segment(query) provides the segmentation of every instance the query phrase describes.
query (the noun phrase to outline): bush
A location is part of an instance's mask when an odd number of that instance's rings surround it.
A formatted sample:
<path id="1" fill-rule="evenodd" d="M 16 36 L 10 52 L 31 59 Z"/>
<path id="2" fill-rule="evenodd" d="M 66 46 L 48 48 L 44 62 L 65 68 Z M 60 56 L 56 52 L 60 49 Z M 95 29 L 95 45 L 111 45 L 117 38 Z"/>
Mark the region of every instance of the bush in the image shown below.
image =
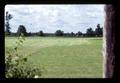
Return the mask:
<path id="1" fill-rule="evenodd" d="M 26 64 L 22 65 L 19 65 L 11 67 L 6 73 L 6 77 L 9 78 L 34 78 L 36 76 L 41 76 L 41 70 L 37 67 L 33 66 L 33 67 L 29 65 L 24 65 Z"/>
<path id="2" fill-rule="evenodd" d="M 8 50 L 7 53 L 7 55 L 5 57 L 5 72 L 6 78 L 34 78 L 37 74 L 37 76 L 41 76 L 41 72 L 40 68 L 35 66 L 31 66 L 26 63 L 27 61 L 27 57 L 31 55 L 23 55 L 18 53 L 18 49 L 21 45 L 22 46 L 23 43 L 25 39 L 22 33 L 20 37 L 19 36 L 17 43 L 16 41 L 16 45 L 12 50 Z"/>
<path id="3" fill-rule="evenodd" d="M 57 30 L 55 33 L 56 36 L 63 36 L 64 32 L 60 30 Z"/>

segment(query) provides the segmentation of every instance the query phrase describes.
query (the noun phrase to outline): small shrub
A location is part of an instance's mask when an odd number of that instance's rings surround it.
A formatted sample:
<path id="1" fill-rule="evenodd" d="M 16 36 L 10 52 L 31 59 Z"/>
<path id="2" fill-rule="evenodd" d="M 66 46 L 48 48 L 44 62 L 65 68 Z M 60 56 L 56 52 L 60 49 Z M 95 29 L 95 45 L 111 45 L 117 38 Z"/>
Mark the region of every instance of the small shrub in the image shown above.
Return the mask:
<path id="1" fill-rule="evenodd" d="M 6 74 L 6 77 L 9 78 L 34 78 L 37 74 L 37 76 L 41 76 L 41 71 L 38 67 L 27 65 L 23 64 L 25 65 L 20 65 L 14 66 L 10 69 L 9 70 Z"/>
<path id="2" fill-rule="evenodd" d="M 20 37 L 19 36 L 17 43 L 16 41 L 16 45 L 12 50 L 8 50 L 7 53 L 7 55 L 5 57 L 5 72 L 6 78 L 34 78 L 36 76 L 41 76 L 41 72 L 40 68 L 35 66 L 31 66 L 26 63 L 27 61 L 27 57 L 31 55 L 25 55 L 18 53 L 18 49 L 21 45 L 22 46 L 23 43 L 25 39 L 23 34 L 21 34 Z"/>

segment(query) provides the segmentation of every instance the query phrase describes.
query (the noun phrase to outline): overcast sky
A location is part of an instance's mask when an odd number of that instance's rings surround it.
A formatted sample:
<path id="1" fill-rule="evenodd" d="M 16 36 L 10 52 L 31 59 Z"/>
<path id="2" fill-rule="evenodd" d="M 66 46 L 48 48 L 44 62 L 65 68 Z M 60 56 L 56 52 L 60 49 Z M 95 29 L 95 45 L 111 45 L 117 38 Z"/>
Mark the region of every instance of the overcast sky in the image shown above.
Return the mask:
<path id="1" fill-rule="evenodd" d="M 41 30 L 43 30 L 43 32 L 49 32 L 53 33 L 57 30 L 59 29 L 64 31 L 65 32 L 75 32 L 75 33 L 79 31 L 84 32 L 86 32 L 86 29 L 90 27 L 94 29 L 93 30 L 95 29 L 97 24 L 99 23 L 103 28 L 104 24 L 104 20 L 105 16 L 104 7 L 103 3 L 102 5 L 95 4 L 93 5 L 74 5 L 69 5 L 65 4 L 67 5 L 6 5 L 5 8 L 5 12 L 8 11 L 14 17 L 10 20 L 10 24 L 11 30 L 12 32 L 16 32 L 19 26 L 20 25 L 24 25 L 26 28 L 28 33 L 29 32 L 37 32 Z"/>

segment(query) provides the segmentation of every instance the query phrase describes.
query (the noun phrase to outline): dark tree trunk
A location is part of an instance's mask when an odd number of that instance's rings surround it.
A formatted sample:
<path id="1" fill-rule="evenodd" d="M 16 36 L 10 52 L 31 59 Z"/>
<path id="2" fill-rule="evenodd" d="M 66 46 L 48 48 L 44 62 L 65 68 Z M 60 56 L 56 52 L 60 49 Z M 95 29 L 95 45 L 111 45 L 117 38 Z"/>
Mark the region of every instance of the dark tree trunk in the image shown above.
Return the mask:
<path id="1" fill-rule="evenodd" d="M 116 68 L 120 65 L 115 65 L 115 60 L 118 64 L 117 60 L 118 61 L 117 59 L 119 59 L 119 55 L 118 55 L 120 51 L 119 51 L 120 49 L 118 43 L 120 43 L 119 41 L 119 37 L 118 39 L 120 33 L 118 29 L 118 27 L 120 28 L 118 24 L 116 24 L 120 22 L 119 17 L 120 19 L 119 11 L 120 10 L 118 10 L 116 5 L 106 5 L 105 8 L 106 16 L 105 20 L 106 18 L 105 22 L 105 26 L 104 30 L 105 28 L 104 34 L 105 42 L 104 40 L 105 45 L 104 43 L 105 47 L 104 45 L 105 50 L 105 54 L 103 56 L 105 57 L 104 61 L 105 59 L 104 68 L 105 66 L 104 74 L 105 78 L 110 78 L 115 77 L 116 74 L 119 73 L 120 70 L 116 70 L 119 68 Z"/>

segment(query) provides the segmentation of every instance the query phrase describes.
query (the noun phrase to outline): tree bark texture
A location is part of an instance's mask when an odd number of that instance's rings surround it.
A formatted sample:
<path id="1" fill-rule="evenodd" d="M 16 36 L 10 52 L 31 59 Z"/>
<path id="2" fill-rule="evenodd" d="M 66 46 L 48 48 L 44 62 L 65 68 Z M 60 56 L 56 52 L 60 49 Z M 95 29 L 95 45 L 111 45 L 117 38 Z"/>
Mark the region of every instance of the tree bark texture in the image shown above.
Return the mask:
<path id="1" fill-rule="evenodd" d="M 104 69 L 103 76 L 106 78 L 111 78 L 115 77 L 115 74 L 119 71 L 120 71 L 119 69 L 118 71 L 117 68 L 119 65 L 115 65 L 115 62 L 119 60 L 117 60 L 119 57 L 119 51 L 120 53 L 119 48 L 120 46 L 117 44 L 120 43 L 118 39 L 120 38 L 118 37 L 120 33 L 120 30 L 119 32 L 118 27 L 120 28 L 119 26 L 120 24 L 118 26 L 117 22 L 118 24 L 120 21 L 118 18 L 120 18 L 119 11 L 120 10 L 118 10 L 116 5 L 106 5 L 105 8 L 105 14 L 106 12 L 105 19 L 105 23 L 103 35 L 104 36 L 103 41 L 104 42 L 103 45 L 103 51 L 104 49 L 103 56 L 103 63 Z M 120 61 L 119 62 L 120 64 Z"/>

